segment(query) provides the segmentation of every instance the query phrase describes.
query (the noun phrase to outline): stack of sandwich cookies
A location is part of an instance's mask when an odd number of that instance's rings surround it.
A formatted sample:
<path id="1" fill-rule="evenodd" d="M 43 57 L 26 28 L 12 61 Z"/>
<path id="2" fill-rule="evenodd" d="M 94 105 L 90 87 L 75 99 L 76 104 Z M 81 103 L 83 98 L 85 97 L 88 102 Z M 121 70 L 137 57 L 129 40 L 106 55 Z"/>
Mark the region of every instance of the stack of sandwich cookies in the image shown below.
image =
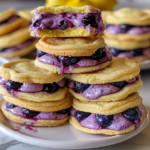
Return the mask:
<path id="1" fill-rule="evenodd" d="M 69 110 L 68 110 L 72 105 L 72 96 L 67 93 L 67 89 L 65 85 L 66 81 L 66 74 L 59 75 L 55 75 L 49 72 L 40 69 L 35 66 L 33 61 L 27 60 L 19 60 L 4 64 L 0 68 L 0 93 L 4 95 L 4 99 L 7 101 L 2 105 L 2 110 L 5 116 L 10 120 L 23 125 L 26 121 L 26 125 L 41 126 L 56 126 L 64 124 L 68 120 Z"/>
<path id="2" fill-rule="evenodd" d="M 34 36 L 42 38 L 45 37 L 84 37 L 100 35 L 103 31 L 104 30 L 104 26 L 102 21 L 101 14 L 100 10 L 95 8 L 91 6 L 85 5 L 87 6 L 79 7 L 69 7 L 65 6 L 51 7 L 39 7 L 35 10 L 33 11 L 32 12 L 34 16 L 32 20 L 32 24 L 30 28 L 31 35 Z"/>
<path id="3" fill-rule="evenodd" d="M 37 49 L 37 58 L 35 61 L 35 65 L 42 69 L 47 70 L 53 73 L 57 73 L 59 74 L 66 73 L 68 74 L 73 73 L 90 72 L 97 71 L 104 68 L 109 65 L 112 59 L 112 56 L 110 52 L 105 48 L 105 44 L 103 39 L 100 35 L 95 38 L 45 38 L 41 39 L 36 45 Z"/>
<path id="4" fill-rule="evenodd" d="M 104 35 L 106 42 L 107 45 L 114 57 L 126 57 L 134 60 L 138 62 L 146 59 L 150 58 L 150 49 L 149 45 L 150 33 L 150 15 L 146 12 L 142 10 L 138 9 L 130 8 L 123 8 L 119 10 L 112 12 L 109 13 L 106 18 L 106 30 Z"/>

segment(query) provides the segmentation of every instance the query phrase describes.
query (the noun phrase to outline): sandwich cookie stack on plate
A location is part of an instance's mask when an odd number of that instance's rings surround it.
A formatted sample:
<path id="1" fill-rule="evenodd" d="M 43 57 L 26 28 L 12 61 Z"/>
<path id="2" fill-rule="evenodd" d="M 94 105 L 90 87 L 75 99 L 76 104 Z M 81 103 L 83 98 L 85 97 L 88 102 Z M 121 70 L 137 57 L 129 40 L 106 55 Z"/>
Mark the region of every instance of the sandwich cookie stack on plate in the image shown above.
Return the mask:
<path id="1" fill-rule="evenodd" d="M 37 39 L 31 37 L 29 31 L 28 32 L 29 24 L 26 24 L 26 19 L 23 18 L 17 15 L 17 13 L 14 9 L 10 9 L 0 13 L 0 56 L 2 57 L 11 58 L 19 56 L 23 56 L 26 55 L 34 50 L 35 50 L 35 44 L 37 43 Z"/>
<path id="2" fill-rule="evenodd" d="M 71 94 L 68 94 L 66 84 L 65 74 L 57 75 L 58 74 L 53 74 L 47 71 L 45 71 L 35 66 L 33 61 L 27 60 L 19 60 L 3 64 L 0 68 L 0 93 L 3 94 L 5 102 L 3 104 L 1 108 L 3 113 L 5 117 L 14 122 L 19 124 L 26 125 L 37 126 L 48 127 L 59 126 L 65 123 L 69 118 L 69 109 L 72 105 L 72 98 Z"/>
<path id="3" fill-rule="evenodd" d="M 149 41 L 150 37 L 150 16 L 146 11 L 138 9 L 130 8 L 122 8 L 122 9 L 112 12 L 109 13 L 106 18 L 106 30 L 104 35 L 107 46 L 107 47 L 113 55 L 115 57 L 126 57 L 134 60 L 137 62 L 145 60 L 150 58 L 150 45 Z"/>
<path id="4" fill-rule="evenodd" d="M 142 101 L 142 99 L 137 92 L 143 84 L 139 75 L 140 71 L 139 66 L 133 61 L 126 58 L 114 58 L 109 66 L 97 72 L 89 73 L 71 74 L 70 77 L 71 80 L 68 85 L 70 93 L 75 96 L 73 103 L 73 107 L 71 110 L 71 114 L 70 123 L 76 128 L 84 132 L 94 134 L 98 134 L 115 135 L 127 133 L 132 131 L 139 127 L 142 122 L 144 114 L 140 105 Z"/>

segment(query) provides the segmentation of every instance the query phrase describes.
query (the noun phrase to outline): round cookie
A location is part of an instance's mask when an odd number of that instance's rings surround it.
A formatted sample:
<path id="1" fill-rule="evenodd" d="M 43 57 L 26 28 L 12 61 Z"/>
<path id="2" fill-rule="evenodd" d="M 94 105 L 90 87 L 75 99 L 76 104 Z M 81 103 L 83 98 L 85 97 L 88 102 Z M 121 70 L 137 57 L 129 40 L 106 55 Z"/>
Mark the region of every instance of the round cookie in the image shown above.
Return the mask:
<path id="1" fill-rule="evenodd" d="M 7 119 L 11 120 L 11 121 L 19 124 L 36 126 L 51 127 L 55 126 L 59 126 L 65 123 L 69 118 L 69 109 L 72 105 L 72 97 L 71 95 L 67 95 L 62 101 L 56 102 L 48 102 L 40 103 L 30 102 L 19 99 L 20 100 L 14 98 L 10 99 L 9 97 L 4 97 L 8 100 L 9 98 L 9 101 L 13 101 L 15 104 L 11 103 L 7 102 L 4 102 L 1 108 L 3 113 Z M 19 105 L 25 105 L 25 107 L 22 107 Z M 14 105 L 17 104 L 20 104 L 18 105 Z M 30 108 L 32 109 L 29 109 Z"/>
<path id="2" fill-rule="evenodd" d="M 73 108 L 71 110 L 71 117 L 69 121 L 70 121 L 71 125 L 72 125 L 79 130 L 80 130 L 87 133 L 96 134 L 117 135 L 124 134 L 132 131 L 139 127 L 145 117 L 145 114 L 144 109 L 140 103 L 142 102 L 142 98 L 137 94 L 139 93 L 134 93 L 127 98 L 119 102 L 105 103 L 83 103 L 80 101 L 75 99 L 73 104 Z M 108 107 L 108 112 L 107 109 L 107 105 Z M 83 110 L 80 109 L 84 108 L 83 109 Z"/>
<path id="3" fill-rule="evenodd" d="M 109 49 L 113 56 L 116 57 L 126 57 L 133 60 L 138 62 L 139 61 L 145 60 L 150 58 L 150 45 L 149 40 L 141 41 L 140 42 L 134 41 L 121 41 L 112 39 L 105 37 L 105 41 L 107 45 L 107 49 Z"/>
<path id="4" fill-rule="evenodd" d="M 66 79 L 63 77 L 67 76 L 65 74 L 61 75 L 56 75 L 46 71 L 40 69 L 34 65 L 33 61 L 27 60 L 17 60 L 19 61 L 15 61 L 3 64 L 0 68 L 0 93 L 4 95 L 18 98 L 22 98 L 28 100 L 39 102 L 50 101 L 57 101 L 62 99 L 66 96 L 67 92 L 67 88 L 65 85 Z"/>
<path id="5" fill-rule="evenodd" d="M 36 44 L 36 48 L 46 53 L 52 54 L 52 55 L 69 56 L 71 57 L 76 56 L 80 56 L 78 57 L 85 56 L 90 56 L 94 54 L 98 48 L 102 48 L 105 47 L 105 43 L 103 38 L 100 36 L 98 36 L 94 38 L 83 38 L 85 37 L 77 38 L 46 38 L 40 39 L 38 43 Z"/>
<path id="6" fill-rule="evenodd" d="M 1 17 L 0 24 L 1 24 L 0 27 L 0 36 L 2 36 L 8 33 L 9 33 L 14 30 L 21 26 L 26 20 L 23 18 L 21 18 L 16 15 L 16 11 L 14 9 L 10 9 L 8 10 L 7 10 L 3 12 L 0 13 L 0 19 Z M 15 20 L 12 20 L 14 16 L 15 17 L 17 17 L 13 19 Z"/>
<path id="7" fill-rule="evenodd" d="M 105 102 L 114 101 L 118 101 L 125 98 L 129 95 L 137 91 L 141 88 L 142 84 L 142 82 L 139 76 L 140 70 L 138 64 L 133 61 L 126 58 L 114 58 L 111 64 L 107 67 L 100 71 L 87 74 L 88 73 L 80 74 L 73 74 L 69 75 L 69 76 L 71 80 L 68 84 L 69 89 L 68 89 L 71 94 L 72 94 L 78 99 L 85 101 L 99 102 L 100 101 Z"/>
<path id="8" fill-rule="evenodd" d="M 0 43 L 0 48 L 3 48 L 12 47 L 24 42 L 25 41 L 31 38 L 30 34 L 28 30 L 29 30 L 29 26 L 25 26 L 27 27 L 23 27 L 16 30 L 8 34 L 1 37 L 0 36 L 0 41 L 1 45 Z"/>

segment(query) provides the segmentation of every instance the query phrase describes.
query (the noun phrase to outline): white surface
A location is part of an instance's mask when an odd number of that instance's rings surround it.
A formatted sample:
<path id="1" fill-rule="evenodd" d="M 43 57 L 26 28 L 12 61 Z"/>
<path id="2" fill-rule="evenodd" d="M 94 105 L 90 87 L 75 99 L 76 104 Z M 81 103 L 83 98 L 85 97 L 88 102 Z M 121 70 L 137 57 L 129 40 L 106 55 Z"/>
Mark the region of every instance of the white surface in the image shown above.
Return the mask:
<path id="1" fill-rule="evenodd" d="M 128 139 L 129 139 L 138 134 L 147 126 L 149 119 L 148 111 L 146 112 L 145 110 L 145 113 L 147 113 L 146 117 L 143 122 L 138 129 L 134 130 L 134 131 L 127 134 L 115 136 L 97 135 L 93 135 L 89 134 L 79 131 L 71 126 L 68 122 L 64 125 L 59 127 L 48 128 L 36 127 L 38 128 L 32 127 L 32 131 L 25 128 L 25 126 L 19 125 L 16 124 L 9 121 L 4 117 L 2 113 L 0 113 L 0 129 L 2 132 L 15 139 L 26 143 L 40 146 L 45 147 L 51 148 L 68 149 L 83 149 L 88 148 L 101 147 L 119 143 Z M 19 129 L 17 132 L 13 130 L 15 129 Z"/>
<path id="2" fill-rule="evenodd" d="M 149 60 L 145 60 L 137 63 L 139 64 L 141 70 L 150 69 L 150 58 Z"/>

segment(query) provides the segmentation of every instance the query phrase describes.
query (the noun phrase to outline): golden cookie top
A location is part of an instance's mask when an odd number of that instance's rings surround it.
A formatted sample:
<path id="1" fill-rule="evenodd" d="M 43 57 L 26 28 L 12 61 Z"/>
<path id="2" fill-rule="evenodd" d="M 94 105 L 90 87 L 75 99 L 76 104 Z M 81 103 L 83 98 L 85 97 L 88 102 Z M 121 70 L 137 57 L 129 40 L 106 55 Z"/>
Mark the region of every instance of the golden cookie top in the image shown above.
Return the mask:
<path id="1" fill-rule="evenodd" d="M 84 5 L 86 6 L 78 7 L 74 7 L 62 6 L 48 7 L 41 6 L 31 12 L 34 13 L 36 11 L 38 11 L 38 13 L 46 12 L 55 13 L 62 13 L 66 12 L 79 13 L 91 13 L 95 10 L 96 12 L 97 10 L 100 11 L 100 10 L 90 5 Z"/>
<path id="2" fill-rule="evenodd" d="M 135 93 L 134 93 L 130 95 L 126 98 L 120 101 L 112 102 L 82 102 L 79 100 L 75 98 L 74 97 L 73 103 L 73 107 L 76 109 L 81 111 L 94 113 L 104 115 L 110 115 L 122 112 L 130 108 L 132 108 L 137 106 L 142 103 L 142 99 L 137 92 Z"/>
<path id="3" fill-rule="evenodd" d="M 127 58 L 113 58 L 113 59 L 110 65 L 103 69 L 99 71 L 91 73 L 85 73 L 73 74 L 69 75 L 70 78 L 75 81 L 83 83 L 94 84 L 101 84 L 113 82 L 126 81 L 131 79 L 139 75 L 140 71 L 139 65 L 134 61 Z"/>
<path id="4" fill-rule="evenodd" d="M 77 38 L 46 38 L 40 39 L 38 43 L 36 44 L 36 48 L 47 53 L 55 55 L 68 56 L 89 56 L 93 55 L 98 48 L 106 47 L 105 46 L 104 39 L 100 36 L 99 36 L 95 38 L 83 38 L 85 37 Z"/>
<path id="5" fill-rule="evenodd" d="M 18 61 L 14 61 L 7 63 L 6 63 L 1 66 L 0 67 L 0 77 L 4 78 L 5 79 L 14 81 L 22 83 L 42 83 L 40 84 L 46 83 L 50 83 L 57 82 L 64 78 L 67 75 L 63 74 L 59 75 L 57 74 L 53 74 L 47 71 L 43 70 L 39 68 L 34 65 L 34 61 L 28 60 L 16 60 Z"/>
<path id="6" fill-rule="evenodd" d="M 10 9 L 9 9 L 0 13 L 0 22 L 1 22 L 8 19 L 9 18 L 16 14 L 16 11 L 12 8 Z"/>
<path id="7" fill-rule="evenodd" d="M 27 27 L 23 27 L 16 30 L 12 32 L 1 37 L 0 38 L 0 48 L 5 48 L 13 46 L 20 44 L 25 41 L 29 39 L 30 38 L 31 38 L 29 31 L 29 26 L 25 26 Z"/>
<path id="8" fill-rule="evenodd" d="M 150 23 L 150 15 L 144 11 L 139 9 L 132 8 L 126 7 L 127 8 L 123 8 L 116 11 L 110 12 L 106 18 L 106 23 L 113 24 L 124 24 L 139 25 L 139 26 L 142 25 L 149 25 Z"/>

